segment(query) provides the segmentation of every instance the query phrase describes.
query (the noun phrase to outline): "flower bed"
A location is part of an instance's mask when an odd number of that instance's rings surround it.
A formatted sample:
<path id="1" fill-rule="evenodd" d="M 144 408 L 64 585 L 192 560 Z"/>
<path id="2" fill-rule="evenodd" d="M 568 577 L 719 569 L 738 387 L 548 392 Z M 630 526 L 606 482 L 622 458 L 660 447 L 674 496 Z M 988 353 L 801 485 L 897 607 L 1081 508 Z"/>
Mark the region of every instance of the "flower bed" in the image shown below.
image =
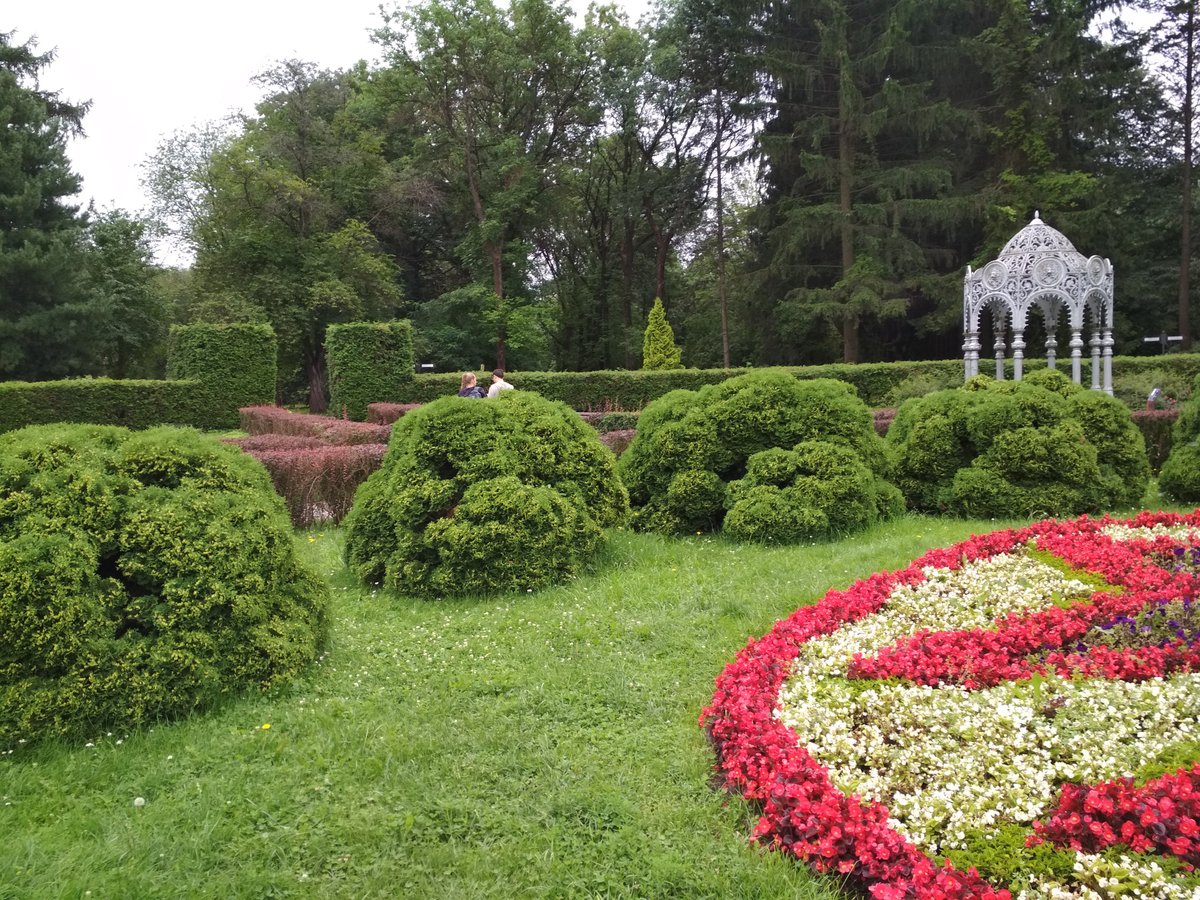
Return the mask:
<path id="1" fill-rule="evenodd" d="M 763 806 L 754 837 L 808 861 L 815 869 L 849 876 L 876 898 L 1194 898 L 1200 895 L 1200 765 L 1200 612 L 1192 604 L 1198 588 L 1200 511 L 1186 516 L 1143 514 L 1131 520 L 1044 521 L 1019 530 L 1000 531 L 928 553 L 902 571 L 876 574 L 797 612 L 748 645 L 718 679 L 714 702 L 700 716 L 713 741 L 726 785 Z"/>

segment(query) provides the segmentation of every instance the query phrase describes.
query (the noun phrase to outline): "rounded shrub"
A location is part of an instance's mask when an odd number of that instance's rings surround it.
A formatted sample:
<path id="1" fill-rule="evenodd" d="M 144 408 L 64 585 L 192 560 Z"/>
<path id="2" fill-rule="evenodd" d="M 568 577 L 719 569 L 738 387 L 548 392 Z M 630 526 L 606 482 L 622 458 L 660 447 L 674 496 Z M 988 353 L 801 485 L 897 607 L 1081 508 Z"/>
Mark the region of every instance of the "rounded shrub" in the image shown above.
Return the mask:
<path id="1" fill-rule="evenodd" d="M 673 391 L 648 406 L 640 415 L 637 435 L 618 463 L 634 506 L 635 528 L 674 534 L 724 529 L 739 539 L 785 543 L 856 530 L 899 510 L 898 493 L 885 479 L 889 466 L 885 445 L 874 430 L 872 413 L 847 384 L 827 379 L 799 380 L 784 372 L 767 370 L 749 373 L 696 391 Z"/>
<path id="2" fill-rule="evenodd" d="M 381 467 L 360 487 L 347 520 L 347 560 L 358 577 L 419 596 L 446 596 L 532 589 L 560 582 L 580 571 L 604 541 L 602 528 L 626 522 L 629 498 L 616 473 L 615 458 L 577 414 L 563 403 L 546 400 L 530 392 L 510 391 L 486 402 L 448 396 L 411 412 L 397 423 Z"/>
<path id="3" fill-rule="evenodd" d="M 1191 395 L 1192 399 L 1183 404 L 1172 430 L 1171 449 L 1159 472 L 1159 487 L 1164 496 L 1180 502 L 1200 502 L 1200 376 L 1196 377 Z"/>
<path id="4" fill-rule="evenodd" d="M 898 489 L 875 475 L 851 449 L 827 441 L 813 440 L 799 443 L 791 451 L 775 448 L 757 453 L 748 460 L 746 476 L 731 484 L 728 491 L 729 509 L 724 522 L 725 532 L 735 538 L 766 543 L 789 543 L 856 532 L 881 519 L 891 518 L 904 510 L 904 500 Z"/>
<path id="5" fill-rule="evenodd" d="M 326 628 L 327 586 L 297 561 L 288 516 L 263 467 L 237 449 L 189 430 L 165 427 L 138 432 L 108 426 L 38 425 L 0 436 L 0 747 L 21 739 L 78 738 L 186 714 L 248 687 L 266 687 L 297 674 L 314 659 Z"/>
<path id="6" fill-rule="evenodd" d="M 1137 504 L 1145 492 L 1150 475 L 1143 436 L 1122 403 L 1100 392 L 1084 390 L 1057 371 L 1037 370 L 1021 381 L 997 382 L 984 376 L 975 377 L 961 389 L 945 391 L 908 401 L 899 409 L 886 437 L 896 456 L 895 481 L 912 509 L 933 513 L 946 512 L 984 517 L 1075 514 Z"/>

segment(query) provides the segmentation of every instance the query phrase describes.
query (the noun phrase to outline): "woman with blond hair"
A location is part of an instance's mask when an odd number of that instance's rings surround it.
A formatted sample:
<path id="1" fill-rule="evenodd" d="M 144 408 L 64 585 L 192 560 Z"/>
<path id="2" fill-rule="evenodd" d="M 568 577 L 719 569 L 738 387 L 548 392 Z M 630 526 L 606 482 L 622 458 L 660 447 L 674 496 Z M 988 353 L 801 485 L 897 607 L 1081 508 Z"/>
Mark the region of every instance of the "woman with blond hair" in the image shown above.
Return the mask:
<path id="1" fill-rule="evenodd" d="M 477 379 L 474 373 L 469 371 L 462 374 L 458 396 L 470 398 L 481 399 L 485 396 L 483 389 L 477 385 Z"/>

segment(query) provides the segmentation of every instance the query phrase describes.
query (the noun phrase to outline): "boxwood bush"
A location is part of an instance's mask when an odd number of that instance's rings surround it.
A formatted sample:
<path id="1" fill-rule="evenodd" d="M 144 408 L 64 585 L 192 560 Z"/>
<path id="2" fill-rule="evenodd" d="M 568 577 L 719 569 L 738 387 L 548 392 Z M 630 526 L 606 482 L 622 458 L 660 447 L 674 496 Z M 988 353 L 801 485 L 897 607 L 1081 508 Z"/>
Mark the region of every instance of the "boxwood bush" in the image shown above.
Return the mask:
<path id="1" fill-rule="evenodd" d="M 314 659 L 324 631 L 328 595 L 324 583 L 298 563 L 286 514 L 263 468 L 241 451 L 189 430 L 163 426 L 138 433 L 114 426 L 42 424 L 0 435 L 0 747 L 48 737 L 85 738 L 107 729 L 124 729 L 201 709 L 242 688 L 268 686 L 297 673 Z"/>
<path id="2" fill-rule="evenodd" d="M 906 401 L 899 409 L 886 437 L 896 454 L 895 480 L 911 508 L 925 512 L 985 516 L 1069 515 L 1133 505 L 1142 500 L 1150 475 L 1142 434 L 1121 402 L 1100 392 L 1083 389 L 1058 372 L 1044 368 L 1017 382 L 978 376 L 962 388 L 943 391 Z"/>
<path id="3" fill-rule="evenodd" d="M 1197 377 L 1191 393 L 1191 399 L 1180 407 L 1178 416 L 1172 428 L 1169 455 L 1163 463 L 1159 475 L 1159 486 L 1164 496 L 1182 502 L 1195 502 L 1200 500 L 1200 376 Z"/>
<path id="4" fill-rule="evenodd" d="M 897 490 L 885 480 L 889 466 L 884 444 L 874 430 L 872 414 L 848 384 L 827 379 L 801 380 L 779 370 L 762 370 L 696 391 L 674 390 L 648 406 L 639 417 L 637 435 L 618 463 L 634 508 L 634 527 L 671 534 L 725 528 L 736 538 L 784 542 L 851 532 L 902 509 Z"/>
<path id="5" fill-rule="evenodd" d="M 628 496 L 616 473 L 614 457 L 581 418 L 567 406 L 523 391 L 509 391 L 487 402 L 448 396 L 406 414 L 396 425 L 382 466 L 359 489 L 347 522 L 347 560 L 358 577 L 419 596 L 447 596 L 533 589 L 559 582 L 579 572 L 603 542 L 602 527 L 622 524 L 628 517 Z"/>

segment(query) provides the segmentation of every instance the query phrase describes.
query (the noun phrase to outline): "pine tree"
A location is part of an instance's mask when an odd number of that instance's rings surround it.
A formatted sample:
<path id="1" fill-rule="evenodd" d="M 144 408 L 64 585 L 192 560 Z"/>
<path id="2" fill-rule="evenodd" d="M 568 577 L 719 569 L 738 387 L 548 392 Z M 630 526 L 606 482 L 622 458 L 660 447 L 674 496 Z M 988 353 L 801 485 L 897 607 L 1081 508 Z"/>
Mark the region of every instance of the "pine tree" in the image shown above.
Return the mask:
<path id="1" fill-rule="evenodd" d="M 665 370 L 682 368 L 680 348 L 676 345 L 673 330 L 666 317 L 661 298 L 656 297 L 648 318 L 643 341 L 643 370 Z"/>
<path id="2" fill-rule="evenodd" d="M 52 61 L 52 53 L 36 54 L 34 42 L 14 43 L 14 32 L 0 33 L 0 110 L 6 127 L 0 128 L 0 378 L 40 379 L 83 373 L 90 362 L 88 312 L 79 294 L 78 277 L 83 216 L 69 200 L 80 191 L 81 179 L 71 171 L 65 150 L 68 137 L 78 131 L 87 106 L 71 104 L 38 87 L 38 73 Z"/>

